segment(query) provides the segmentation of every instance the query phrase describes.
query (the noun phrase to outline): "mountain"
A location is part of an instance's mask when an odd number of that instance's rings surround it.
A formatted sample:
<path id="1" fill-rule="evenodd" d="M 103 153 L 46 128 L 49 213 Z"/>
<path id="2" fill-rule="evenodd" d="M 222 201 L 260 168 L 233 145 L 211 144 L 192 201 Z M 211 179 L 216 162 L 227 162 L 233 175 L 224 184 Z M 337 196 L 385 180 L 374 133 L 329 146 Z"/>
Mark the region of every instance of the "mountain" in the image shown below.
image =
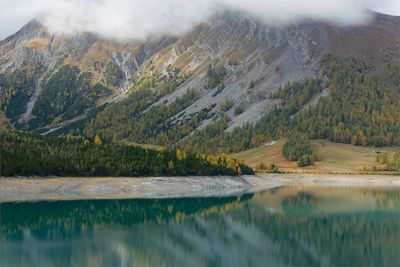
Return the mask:
<path id="1" fill-rule="evenodd" d="M 254 124 L 277 106 L 283 106 L 286 102 L 273 96 L 285 85 L 312 79 L 326 81 L 325 71 L 327 54 L 340 59 L 349 57 L 364 63 L 366 75 L 378 76 L 386 90 L 398 97 L 399 91 L 398 67 L 400 60 L 400 18 L 376 13 L 368 25 L 360 26 L 338 26 L 318 21 L 312 21 L 286 26 L 274 26 L 266 25 L 250 17 L 236 13 L 217 14 L 210 21 L 179 37 L 161 37 L 157 39 L 120 43 L 103 39 L 90 33 L 79 34 L 74 36 L 52 36 L 36 21 L 32 21 L 18 32 L 0 43 L 0 92 L 2 109 L 16 128 L 34 130 L 47 134 L 65 133 L 73 129 L 73 133 L 93 136 L 99 133 L 107 139 L 126 140 L 137 143 L 156 143 L 170 146 L 216 124 L 220 120 L 226 120 L 223 131 L 228 133 L 249 122 Z M 327 87 L 315 94 L 307 105 L 314 106 L 322 96 L 331 95 L 331 88 Z"/>
<path id="2" fill-rule="evenodd" d="M 138 41 L 126 43 L 120 43 L 102 39 L 90 33 L 84 33 L 73 36 L 58 36 L 50 35 L 38 21 L 33 20 L 15 34 L 0 42 L 0 91 L 2 108 L 10 119 L 19 128 L 36 129 L 47 125 L 80 118 L 91 109 L 114 101 L 123 95 L 130 86 L 132 78 L 145 60 L 155 52 L 169 45 L 174 40 L 169 38 L 162 38 L 158 40 Z"/>
<path id="3" fill-rule="evenodd" d="M 377 72 L 383 71 L 386 58 L 398 63 L 400 59 L 399 49 L 400 35 L 398 29 L 400 25 L 400 18 L 377 14 L 374 20 L 368 26 L 358 27 L 345 27 L 341 28 L 318 22 L 311 22 L 285 27 L 274 27 L 266 26 L 248 17 L 239 16 L 235 13 L 222 17 L 218 17 L 211 21 L 209 25 L 203 25 L 179 39 L 172 45 L 155 54 L 150 60 L 145 62 L 145 69 L 155 69 L 161 72 L 170 64 L 186 73 L 191 73 L 190 78 L 172 94 L 163 97 L 158 103 L 174 101 L 177 96 L 181 96 L 190 88 L 200 91 L 200 98 L 184 110 L 184 116 L 192 116 L 210 105 L 216 105 L 211 112 L 219 113 L 219 107 L 227 98 L 234 102 L 233 106 L 240 106 L 245 111 L 239 115 L 234 114 L 233 109 L 229 110 L 228 115 L 232 120 L 231 129 L 244 123 L 257 121 L 265 110 L 271 109 L 272 104 L 268 97 L 286 84 L 311 78 L 320 77 L 323 57 L 327 54 L 342 56 L 350 55 L 361 60 L 375 68 Z M 227 73 L 223 80 L 223 89 L 218 87 L 203 89 L 208 79 L 206 72 L 209 64 L 225 68 Z M 206 121 L 201 125 L 207 125 L 210 121 Z"/>

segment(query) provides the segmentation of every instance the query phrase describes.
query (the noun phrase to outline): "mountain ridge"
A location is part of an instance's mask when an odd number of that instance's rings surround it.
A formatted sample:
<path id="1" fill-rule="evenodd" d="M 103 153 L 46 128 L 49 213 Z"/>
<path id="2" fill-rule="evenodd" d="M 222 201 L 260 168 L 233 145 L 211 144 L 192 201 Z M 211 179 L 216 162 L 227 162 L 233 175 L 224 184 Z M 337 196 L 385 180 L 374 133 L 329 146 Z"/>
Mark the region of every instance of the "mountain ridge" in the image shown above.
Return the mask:
<path id="1" fill-rule="evenodd" d="M 151 99 L 148 108 L 173 103 L 191 90 L 197 91 L 198 98 L 183 109 L 169 118 L 176 124 L 183 120 L 195 116 L 208 108 L 208 115 L 191 131 L 196 131 L 209 125 L 222 116 L 228 116 L 231 120 L 228 132 L 249 122 L 256 123 L 266 111 L 270 110 L 279 103 L 270 99 L 271 95 L 288 83 L 299 82 L 312 78 L 323 78 L 321 74 L 322 60 L 327 53 L 339 56 L 351 56 L 366 61 L 372 73 L 382 76 L 388 87 L 394 87 L 386 77 L 385 66 L 388 62 L 398 63 L 400 59 L 399 52 L 400 34 L 397 29 L 400 24 L 400 18 L 376 13 L 372 22 L 364 26 L 341 27 L 321 22 L 309 22 L 283 27 L 275 27 L 267 26 L 252 18 L 234 13 L 228 13 L 221 16 L 216 16 L 210 22 L 198 26 L 181 37 L 163 37 L 146 41 L 132 41 L 123 44 L 102 39 L 87 32 L 70 37 L 62 36 L 50 36 L 37 21 L 32 21 L 15 34 L 0 42 L 0 84 L 0 95 L 3 99 L 2 108 L 17 128 L 36 130 L 43 128 L 51 131 L 82 119 L 102 106 L 108 106 L 129 96 L 133 86 L 145 78 L 153 75 L 166 76 L 172 71 L 178 70 L 186 80 L 169 92 L 155 99 Z M 61 97 L 56 103 L 43 103 L 40 99 L 51 90 L 46 86 L 50 79 L 65 65 L 79 68 L 65 72 L 74 74 L 64 80 L 74 79 L 76 91 L 74 96 Z M 17 71 L 24 73 L 32 72 L 31 78 L 25 78 L 27 86 L 15 92 L 8 92 L 9 87 L 19 87 L 16 81 L 5 76 L 12 76 Z M 226 73 L 212 88 L 207 88 L 210 79 L 206 73 L 210 65 L 215 69 L 224 68 Z M 53 93 L 54 96 L 69 94 L 68 90 L 61 89 Z M 54 114 L 44 119 L 46 111 Z M 89 78 L 81 77 L 88 72 Z M 19 98 L 13 106 L 14 97 Z M 47 89 L 43 94 L 41 86 Z M 47 70 L 39 69 L 40 64 Z M 89 99 L 82 103 L 81 99 Z M 41 102 L 43 107 L 37 108 Z M 29 61 L 33 66 L 24 62 Z"/>

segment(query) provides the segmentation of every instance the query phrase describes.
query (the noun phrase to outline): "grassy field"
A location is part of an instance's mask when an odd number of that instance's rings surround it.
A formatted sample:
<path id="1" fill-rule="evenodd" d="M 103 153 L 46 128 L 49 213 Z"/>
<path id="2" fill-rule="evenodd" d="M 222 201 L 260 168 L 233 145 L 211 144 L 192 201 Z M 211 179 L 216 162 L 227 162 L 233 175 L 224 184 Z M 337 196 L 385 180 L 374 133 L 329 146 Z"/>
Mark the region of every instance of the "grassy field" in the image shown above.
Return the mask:
<path id="1" fill-rule="evenodd" d="M 140 147 L 144 149 L 156 150 L 159 151 L 164 150 L 164 148 L 160 146 L 156 145 L 148 144 L 140 144 L 132 142 L 126 140 L 122 140 L 121 143 L 122 144 L 128 146 Z"/>
<path id="2" fill-rule="evenodd" d="M 363 167 L 369 169 L 377 165 L 375 161 L 377 152 L 382 151 L 391 152 L 400 151 L 400 147 L 371 148 L 369 147 L 358 147 L 346 144 L 340 144 L 334 143 L 324 140 L 312 140 L 311 143 L 313 147 L 320 157 L 320 161 L 316 162 L 314 166 L 303 168 L 299 168 L 296 162 L 291 162 L 285 159 L 282 155 L 282 150 L 286 140 L 281 138 L 275 145 L 263 145 L 257 148 L 245 151 L 237 154 L 233 154 L 232 156 L 245 161 L 245 163 L 251 167 L 255 168 L 257 164 L 262 162 L 266 165 L 275 164 L 282 172 L 310 172 L 333 173 L 358 173 L 362 171 Z"/>

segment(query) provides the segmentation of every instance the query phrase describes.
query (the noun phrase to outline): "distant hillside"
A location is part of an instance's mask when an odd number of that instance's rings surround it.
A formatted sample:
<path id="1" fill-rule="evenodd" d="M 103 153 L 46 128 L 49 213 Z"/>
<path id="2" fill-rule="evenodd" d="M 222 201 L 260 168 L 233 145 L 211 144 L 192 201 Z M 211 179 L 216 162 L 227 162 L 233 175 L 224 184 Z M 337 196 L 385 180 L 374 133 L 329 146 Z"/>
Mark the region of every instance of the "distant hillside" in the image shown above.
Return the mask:
<path id="1" fill-rule="evenodd" d="M 230 119 L 224 118 L 209 126 L 197 132 L 179 144 L 180 147 L 190 151 L 197 151 L 212 153 L 223 151 L 228 152 L 237 152 L 258 146 L 266 142 L 289 136 L 298 132 L 306 133 L 310 139 L 328 139 L 334 142 L 351 144 L 359 146 L 371 146 L 378 147 L 383 146 L 400 145 L 400 88 L 398 87 L 393 91 L 385 87 L 380 78 L 369 75 L 369 68 L 365 63 L 349 58 L 340 59 L 333 57 L 327 57 L 323 74 L 327 77 L 323 79 L 311 79 L 301 83 L 288 84 L 270 98 L 274 100 L 278 100 L 282 103 L 266 114 L 256 124 L 249 124 L 231 131 L 227 131 Z"/>
<path id="2" fill-rule="evenodd" d="M 373 105 L 381 116 L 386 116 L 396 103 L 400 90 L 399 66 L 400 18 L 379 14 L 367 26 L 341 27 L 316 21 L 281 27 L 264 25 L 253 18 L 235 13 L 226 13 L 212 18 L 209 23 L 200 25 L 188 33 L 177 38 L 162 37 L 153 40 L 131 42 L 126 44 L 105 40 L 89 33 L 72 36 L 51 36 L 37 21 L 32 21 L 17 33 L 0 43 L 0 95 L 1 108 L 16 128 L 34 130 L 41 133 L 57 135 L 70 132 L 92 138 L 98 133 L 106 140 L 122 140 L 138 143 L 152 143 L 169 147 L 184 143 L 184 148 L 203 150 L 195 144 L 206 129 L 211 129 L 211 135 L 217 145 L 209 146 L 216 152 L 223 145 L 227 145 L 229 150 L 242 149 L 250 145 L 232 148 L 234 142 L 221 141 L 238 127 L 248 127 L 246 123 L 256 123 L 278 107 L 284 108 L 293 96 L 275 97 L 277 93 L 288 84 L 301 84 L 305 81 L 322 81 L 312 91 L 303 109 L 316 106 L 322 96 L 340 97 L 330 85 L 329 77 L 325 73 L 328 53 L 335 58 L 352 58 L 364 65 L 362 73 L 374 80 L 376 75 L 379 86 L 376 96 L 389 95 L 394 102 L 383 110 Z M 256 144 L 266 139 L 276 137 L 266 130 L 243 140 Z M 384 140 L 367 141 L 368 145 L 396 143 L 394 137 Z M 356 120 L 364 135 L 368 135 L 368 125 Z M 346 142 L 354 136 L 354 128 L 339 142 Z M 396 130 L 386 128 L 382 134 L 397 134 Z M 327 132 L 316 136 L 333 139 Z M 350 92 L 345 91 L 343 101 L 348 101 Z M 338 125 L 326 124 L 329 132 Z M 376 100 L 382 105 L 387 104 L 384 98 Z M 395 109 L 392 120 L 399 121 Z M 208 142 L 210 136 L 205 135 Z"/>
<path id="3" fill-rule="evenodd" d="M 131 85 L 133 77 L 146 59 L 158 50 L 167 46 L 174 40 L 170 38 L 122 43 L 102 39 L 90 33 L 78 34 L 74 36 L 54 36 L 47 33 L 45 28 L 34 19 L 15 34 L 0 42 L 0 102 L 1 108 L 17 128 L 33 130 L 47 126 L 65 125 L 69 122 L 85 117 L 87 113 L 106 103 L 113 102 L 124 95 Z"/>

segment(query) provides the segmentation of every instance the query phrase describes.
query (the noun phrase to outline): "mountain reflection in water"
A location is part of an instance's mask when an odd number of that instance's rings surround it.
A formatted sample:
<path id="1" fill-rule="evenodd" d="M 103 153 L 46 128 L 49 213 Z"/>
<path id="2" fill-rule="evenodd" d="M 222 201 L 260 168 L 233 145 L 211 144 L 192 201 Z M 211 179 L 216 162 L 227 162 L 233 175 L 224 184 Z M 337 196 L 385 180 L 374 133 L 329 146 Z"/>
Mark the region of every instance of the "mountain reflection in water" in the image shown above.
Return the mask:
<path id="1" fill-rule="evenodd" d="M 280 266 L 400 266 L 400 190 L 384 188 L 327 187 L 292 186 L 273 189 L 240 197 L 150 200 L 111 200 L 5 203 L 0 204 L 0 266 Z"/>

